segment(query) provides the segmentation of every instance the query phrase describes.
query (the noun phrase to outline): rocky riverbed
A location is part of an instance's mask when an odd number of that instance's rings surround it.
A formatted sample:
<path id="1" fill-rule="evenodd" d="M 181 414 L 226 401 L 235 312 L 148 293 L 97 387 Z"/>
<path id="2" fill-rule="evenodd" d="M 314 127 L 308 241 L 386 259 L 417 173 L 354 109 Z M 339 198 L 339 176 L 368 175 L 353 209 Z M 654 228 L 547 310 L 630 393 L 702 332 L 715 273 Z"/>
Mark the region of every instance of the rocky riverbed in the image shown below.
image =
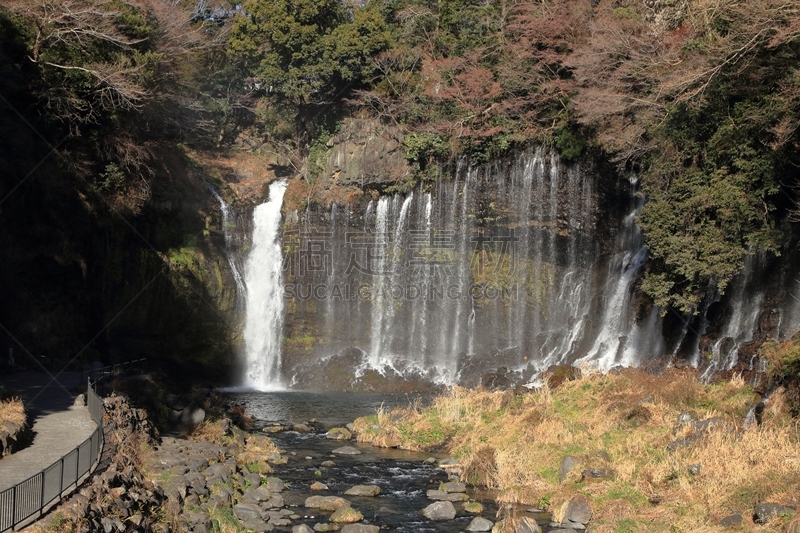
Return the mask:
<path id="1" fill-rule="evenodd" d="M 382 530 L 408 532 L 513 531 L 523 533 L 540 531 L 539 523 L 548 529 L 549 517 L 533 509 L 497 508 L 491 493 L 470 488 L 457 480 L 457 462 L 450 458 L 358 443 L 345 427 L 329 432 L 314 420 L 243 431 L 226 419 L 203 425 L 190 436 L 156 436 L 143 411 L 130 408 L 124 398 L 108 399 L 110 460 L 86 485 L 35 527 L 53 531 L 156 532 L 204 533 L 250 531 L 255 532 L 278 531 L 300 533 L 315 531 L 340 531 L 344 533 L 376 533 Z"/>

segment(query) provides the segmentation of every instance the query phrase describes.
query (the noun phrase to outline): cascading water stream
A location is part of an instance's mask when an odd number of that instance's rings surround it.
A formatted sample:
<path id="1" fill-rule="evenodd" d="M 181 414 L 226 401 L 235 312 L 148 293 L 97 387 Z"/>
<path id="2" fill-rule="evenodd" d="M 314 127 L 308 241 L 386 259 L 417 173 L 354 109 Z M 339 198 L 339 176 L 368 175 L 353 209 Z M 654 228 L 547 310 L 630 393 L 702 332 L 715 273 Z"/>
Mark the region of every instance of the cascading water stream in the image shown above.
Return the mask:
<path id="1" fill-rule="evenodd" d="M 281 209 L 287 184 L 286 179 L 270 183 L 268 201 L 256 207 L 253 213 L 253 226 L 252 247 L 246 261 L 245 280 L 247 289 L 246 322 L 244 330 L 246 365 L 243 386 L 259 390 L 279 390 L 283 388 L 281 351 L 282 331 L 284 316 L 283 275 L 283 260 L 281 230 Z"/>
<path id="2" fill-rule="evenodd" d="M 246 286 L 238 262 L 234 248 L 232 236 L 230 230 L 236 227 L 236 225 L 232 211 L 230 207 L 211 184 L 206 183 L 209 189 L 219 204 L 222 215 L 222 225 L 226 250 L 226 256 L 237 290 L 237 304 L 240 305 L 246 301 Z"/>

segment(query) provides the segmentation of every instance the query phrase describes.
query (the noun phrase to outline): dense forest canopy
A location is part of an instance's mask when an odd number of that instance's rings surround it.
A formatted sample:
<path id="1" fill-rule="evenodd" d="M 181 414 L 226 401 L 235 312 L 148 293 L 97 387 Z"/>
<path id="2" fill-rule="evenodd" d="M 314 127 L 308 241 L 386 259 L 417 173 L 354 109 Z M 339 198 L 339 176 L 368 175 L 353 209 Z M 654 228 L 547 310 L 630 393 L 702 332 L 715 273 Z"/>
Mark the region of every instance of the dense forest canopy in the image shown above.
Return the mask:
<path id="1" fill-rule="evenodd" d="M 641 288 L 662 308 L 694 313 L 705 294 L 724 291 L 748 254 L 763 250 L 779 252 L 779 220 L 791 219 L 797 185 L 800 108 L 800 4 L 785 0 L 375 0 L 248 0 L 240 4 L 151 0 L 16 0 L 1 7 L 3 97 L 22 103 L 42 128 L 94 190 L 119 209 L 134 213 L 147 198 L 153 144 L 169 142 L 210 149 L 227 146 L 244 128 L 259 134 L 309 177 L 308 155 L 320 138 L 330 134 L 343 110 L 363 109 L 402 128 L 415 183 L 436 178 L 438 168 L 462 153 L 479 162 L 532 142 L 554 144 L 564 158 L 601 157 L 638 176 L 648 201 L 640 218 L 651 259 Z"/>

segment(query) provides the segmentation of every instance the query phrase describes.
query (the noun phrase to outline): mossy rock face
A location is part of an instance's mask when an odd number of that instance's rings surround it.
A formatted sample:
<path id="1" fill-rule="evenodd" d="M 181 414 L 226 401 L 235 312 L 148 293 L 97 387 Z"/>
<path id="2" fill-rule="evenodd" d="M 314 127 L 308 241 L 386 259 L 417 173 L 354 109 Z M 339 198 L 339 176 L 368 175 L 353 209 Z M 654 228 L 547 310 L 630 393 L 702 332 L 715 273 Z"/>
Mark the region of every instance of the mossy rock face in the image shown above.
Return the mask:
<path id="1" fill-rule="evenodd" d="M 363 520 L 363 515 L 355 509 L 349 506 L 343 506 L 336 510 L 330 517 L 330 521 L 334 523 L 354 523 Z"/>

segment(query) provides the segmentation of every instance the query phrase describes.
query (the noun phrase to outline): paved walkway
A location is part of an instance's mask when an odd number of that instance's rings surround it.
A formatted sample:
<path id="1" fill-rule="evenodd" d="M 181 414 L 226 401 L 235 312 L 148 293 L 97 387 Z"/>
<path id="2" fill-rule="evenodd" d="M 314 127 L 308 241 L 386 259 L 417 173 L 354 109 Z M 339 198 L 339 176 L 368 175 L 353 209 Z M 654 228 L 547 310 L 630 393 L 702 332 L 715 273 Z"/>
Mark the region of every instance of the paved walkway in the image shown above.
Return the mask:
<path id="1" fill-rule="evenodd" d="M 29 419 L 33 424 L 34 440 L 31 446 L 0 460 L 0 491 L 28 478 L 50 465 L 89 438 L 96 427 L 86 406 L 74 407 L 73 403 L 77 394 L 73 390 L 79 385 L 80 373 L 72 372 L 60 374 L 56 383 L 46 372 L 20 372 L 12 375 L 0 376 L 0 385 L 19 392 L 28 411 Z"/>

